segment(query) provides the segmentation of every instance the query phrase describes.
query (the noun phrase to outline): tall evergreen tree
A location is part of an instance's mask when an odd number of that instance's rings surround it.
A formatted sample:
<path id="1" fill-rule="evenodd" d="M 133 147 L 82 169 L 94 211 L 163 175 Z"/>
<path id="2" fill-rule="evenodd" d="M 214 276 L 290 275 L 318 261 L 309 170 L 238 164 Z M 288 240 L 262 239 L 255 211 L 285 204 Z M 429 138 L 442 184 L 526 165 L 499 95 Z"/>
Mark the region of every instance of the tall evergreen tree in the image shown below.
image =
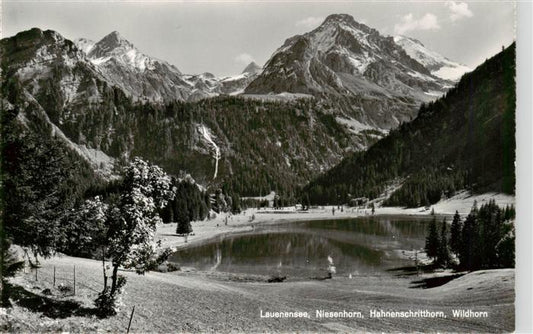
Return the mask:
<path id="1" fill-rule="evenodd" d="M 176 232 L 178 234 L 188 234 L 192 232 L 192 227 L 190 221 L 190 219 L 188 213 L 187 203 L 183 201 L 179 201 L 178 203 L 176 219 L 177 219 L 177 223 Z"/>
<path id="2" fill-rule="evenodd" d="M 446 267 L 447 267 L 450 261 L 450 256 L 449 251 L 448 242 L 447 223 L 445 218 L 442 223 L 439 247 L 437 259 L 437 261 L 441 266 Z"/>
<path id="3" fill-rule="evenodd" d="M 454 216 L 451 227 L 450 248 L 451 251 L 455 254 L 459 254 L 462 246 L 461 235 L 462 225 L 460 216 L 457 210 Z"/>
<path id="4" fill-rule="evenodd" d="M 460 263 L 461 267 L 468 269 L 472 269 L 475 267 L 474 256 L 476 252 L 477 242 L 477 234 L 478 230 L 477 228 L 476 217 L 472 213 L 469 214 L 464 222 L 461 234 L 461 240 L 462 244 L 460 254 L 459 252 Z"/>
<path id="5" fill-rule="evenodd" d="M 54 252 L 62 238 L 60 219 L 63 212 L 72 204 L 70 196 L 69 179 L 71 172 L 71 167 L 66 160 L 64 149 L 56 138 L 39 137 L 29 132 L 23 132 L 15 135 L 12 130 L 8 130 L 3 138 L 2 167 L 5 204 L 4 219 L 6 235 L 16 244 L 30 248 L 35 255 L 48 256 Z"/>
<path id="6" fill-rule="evenodd" d="M 425 249 L 426 253 L 428 257 L 433 259 L 436 260 L 439 254 L 439 251 L 440 241 L 437 229 L 436 222 L 436 218 L 434 217 L 429 226 L 428 234 L 426 238 Z"/>

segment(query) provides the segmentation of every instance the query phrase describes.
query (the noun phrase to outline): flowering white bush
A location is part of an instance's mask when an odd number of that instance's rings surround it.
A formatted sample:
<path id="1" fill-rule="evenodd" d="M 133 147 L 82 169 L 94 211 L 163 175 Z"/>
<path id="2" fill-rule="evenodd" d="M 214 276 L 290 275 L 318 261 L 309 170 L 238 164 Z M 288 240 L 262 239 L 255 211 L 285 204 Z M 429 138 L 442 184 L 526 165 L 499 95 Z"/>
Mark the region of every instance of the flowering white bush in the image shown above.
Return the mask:
<path id="1" fill-rule="evenodd" d="M 135 268 L 137 273 L 142 274 L 153 266 L 157 253 L 153 242 L 156 226 L 161 220 L 158 214 L 158 209 L 162 209 L 175 195 L 175 190 L 172 186 L 170 177 L 159 167 L 148 163 L 136 157 L 124 170 L 124 176 L 121 195 L 117 202 L 108 210 L 107 219 L 108 223 L 106 256 L 111 259 L 113 265 L 112 282 L 111 288 L 103 291 L 99 299 L 100 304 L 110 303 L 114 304 L 107 308 L 116 310 L 116 302 L 120 288 L 125 282 L 118 284 L 118 267 Z"/>

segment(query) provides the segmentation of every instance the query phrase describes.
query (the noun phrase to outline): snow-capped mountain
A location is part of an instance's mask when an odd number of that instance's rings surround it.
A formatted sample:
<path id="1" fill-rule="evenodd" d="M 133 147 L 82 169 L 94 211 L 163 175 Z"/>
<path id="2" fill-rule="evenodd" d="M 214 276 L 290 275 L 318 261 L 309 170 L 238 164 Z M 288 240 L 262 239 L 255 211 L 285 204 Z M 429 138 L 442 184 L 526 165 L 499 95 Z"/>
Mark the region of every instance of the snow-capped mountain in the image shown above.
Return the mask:
<path id="1" fill-rule="evenodd" d="M 163 65 L 168 65 L 169 69 L 174 73 L 181 74 L 178 69 L 162 61 L 157 60 L 142 53 L 131 43 L 125 39 L 116 31 L 114 31 L 106 36 L 101 40 L 90 47 L 90 42 L 86 40 L 86 46 L 87 54 L 92 63 L 97 64 L 101 64 L 114 61 L 121 65 L 130 67 L 139 71 L 152 71 L 156 69 L 156 63 L 160 63 Z"/>
<path id="2" fill-rule="evenodd" d="M 428 49 L 419 41 L 413 38 L 402 36 L 395 36 L 394 39 L 395 43 L 401 46 L 409 56 L 425 66 L 431 73 L 433 75 L 442 79 L 454 81 L 458 81 L 464 73 L 472 71 L 469 67 L 450 60 L 436 52 Z"/>
<path id="3" fill-rule="evenodd" d="M 254 63 L 249 65 L 242 74 L 231 77 L 217 78 L 212 73 L 193 74 L 184 74 L 175 67 L 167 62 L 149 56 L 141 52 L 130 42 L 115 31 L 109 34 L 96 43 L 87 39 L 82 38 L 75 41 L 79 49 L 85 52 L 89 60 L 106 78 L 112 84 L 119 87 L 135 99 L 156 102 L 166 102 L 174 100 L 184 100 L 193 101 L 205 98 L 217 96 L 221 94 L 235 94 L 241 92 L 246 86 L 257 74 L 259 66 Z"/>
<path id="4" fill-rule="evenodd" d="M 403 48 L 397 45 L 392 38 L 383 36 L 376 30 L 355 21 L 352 16 L 344 14 L 335 14 L 327 17 L 321 26 L 310 32 L 289 38 L 273 55 L 267 63 L 262 74 L 246 88 L 246 93 L 255 94 L 280 93 L 285 92 L 315 94 L 355 95 L 394 96 L 410 97 L 420 101 L 432 99 L 436 92 L 444 92 L 449 83 L 432 75 L 424 65 L 407 55 Z"/>
<path id="5" fill-rule="evenodd" d="M 281 103 L 254 99 L 222 96 L 191 103 L 169 103 L 164 105 L 150 101 L 143 103 L 131 99 L 136 90 L 127 91 L 112 82 L 122 78 L 131 90 L 129 79 L 135 83 L 152 79 L 165 83 L 166 78 L 158 78 L 157 63 L 138 56 L 127 58 L 121 57 L 133 48 L 114 36 L 115 43 L 93 43 L 85 41 L 82 49 L 56 32 L 48 30 L 32 29 L 0 41 L 0 57 L 6 65 L 1 70 L 7 92 L 3 106 L 9 106 L 23 127 L 41 136 L 53 136 L 64 142 L 65 148 L 102 176 L 111 177 L 114 162 L 120 163 L 134 156 L 141 156 L 156 163 L 175 175 L 185 170 L 205 185 L 231 181 L 241 194 L 253 195 L 272 186 L 279 189 L 292 189 L 339 162 L 347 152 L 363 148 L 375 141 L 376 132 L 371 128 L 339 127 L 329 112 L 329 106 L 319 99 L 294 100 Z M 262 70 L 253 64 L 237 76 L 220 79 L 209 73 L 190 75 L 173 73 L 190 86 L 188 100 L 207 93 L 215 95 L 223 89 L 230 89 L 230 83 L 249 82 Z M 144 71 L 139 70 L 138 63 L 146 65 Z M 267 183 L 271 178 L 276 184 Z M 155 71 L 150 69 L 154 63 Z"/>
<path id="6" fill-rule="evenodd" d="M 245 94 L 309 94 L 328 101 L 332 113 L 339 119 L 348 120 L 340 124 L 356 123 L 381 131 L 393 128 L 415 116 L 421 103 L 433 100 L 444 93 L 451 86 L 450 82 L 435 76 L 422 64 L 408 55 L 391 37 L 381 35 L 378 31 L 363 24 L 356 22 L 352 16 L 344 14 L 335 14 L 327 17 L 319 27 L 307 33 L 289 38 L 272 56 L 267 62 L 262 73 L 245 88 Z"/>
<path id="7" fill-rule="evenodd" d="M 154 102 L 167 102 L 173 100 L 187 100 L 194 92 L 194 83 L 188 82 L 177 68 L 167 62 L 148 56 L 140 51 L 131 43 L 115 31 L 95 43 L 85 39 L 80 39 L 76 41 L 77 46 L 86 53 L 88 59 L 112 85 L 120 87 L 125 92 L 136 100 L 148 100 Z"/>

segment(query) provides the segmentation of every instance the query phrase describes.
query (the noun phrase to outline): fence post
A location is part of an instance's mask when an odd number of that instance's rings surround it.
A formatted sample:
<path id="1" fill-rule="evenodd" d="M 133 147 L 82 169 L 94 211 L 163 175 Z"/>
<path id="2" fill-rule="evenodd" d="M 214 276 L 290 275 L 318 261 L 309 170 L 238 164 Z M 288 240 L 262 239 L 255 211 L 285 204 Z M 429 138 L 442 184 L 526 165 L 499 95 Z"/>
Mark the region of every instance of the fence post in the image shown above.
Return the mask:
<path id="1" fill-rule="evenodd" d="M 53 287 L 55 287 L 56 279 L 56 266 L 54 266 L 53 275 Z"/>
<path id="2" fill-rule="evenodd" d="M 415 263 L 417 274 L 417 276 L 419 276 L 419 272 L 418 257 L 418 250 L 415 250 Z"/>
<path id="3" fill-rule="evenodd" d="M 131 324 L 135 309 L 135 305 L 134 305 L 131 313 L 128 326 L 127 330 L 127 334 L 129 333 Z"/>
<path id="4" fill-rule="evenodd" d="M 73 275 L 73 292 L 75 296 L 76 294 L 76 273 L 75 266 L 74 264 Z"/>

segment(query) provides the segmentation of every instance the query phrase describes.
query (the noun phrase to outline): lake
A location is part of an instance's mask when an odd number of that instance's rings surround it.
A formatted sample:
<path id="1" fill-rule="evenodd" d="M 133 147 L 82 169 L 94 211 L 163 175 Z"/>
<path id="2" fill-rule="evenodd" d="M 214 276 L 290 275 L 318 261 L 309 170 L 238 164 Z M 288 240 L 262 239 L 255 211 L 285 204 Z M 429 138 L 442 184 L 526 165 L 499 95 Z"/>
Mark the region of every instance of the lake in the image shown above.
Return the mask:
<path id="1" fill-rule="evenodd" d="M 178 251 L 171 256 L 170 261 L 185 267 L 192 267 L 204 271 L 209 270 L 225 272 L 270 275 L 283 275 L 299 277 L 324 277 L 327 273 L 329 257 L 336 268 L 337 275 L 388 274 L 387 269 L 414 265 L 414 261 L 402 255 L 402 251 L 411 251 L 424 247 L 427 223 L 431 220 L 426 217 L 420 218 L 393 216 L 374 216 L 335 220 L 304 221 L 261 226 L 250 232 L 221 236 L 213 240 Z"/>

